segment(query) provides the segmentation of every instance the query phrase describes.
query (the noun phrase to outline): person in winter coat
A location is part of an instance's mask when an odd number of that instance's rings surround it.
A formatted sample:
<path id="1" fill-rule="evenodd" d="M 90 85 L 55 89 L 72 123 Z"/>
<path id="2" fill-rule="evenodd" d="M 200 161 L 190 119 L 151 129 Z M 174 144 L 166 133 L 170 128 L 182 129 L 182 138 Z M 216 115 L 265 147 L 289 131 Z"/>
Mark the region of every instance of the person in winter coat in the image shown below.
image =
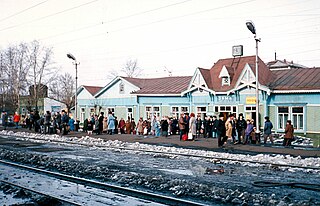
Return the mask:
<path id="1" fill-rule="evenodd" d="M 125 124 L 125 130 L 126 134 L 131 134 L 131 122 L 129 117 Z"/>
<path id="2" fill-rule="evenodd" d="M 197 117 L 195 121 L 196 127 L 196 138 L 200 138 L 201 132 L 202 131 L 204 130 L 202 129 L 203 121 L 201 119 L 201 115 L 197 115 Z"/>
<path id="3" fill-rule="evenodd" d="M 251 136 L 252 131 L 253 133 L 253 126 L 254 128 L 253 124 L 253 120 L 249 120 L 248 118 L 247 122 L 247 126 L 245 132 L 245 139 L 243 143 L 245 144 L 249 143 L 250 138 Z"/>
<path id="4" fill-rule="evenodd" d="M 138 135 L 143 135 L 143 128 L 144 130 L 143 125 L 143 119 L 141 116 L 137 124 Z"/>
<path id="5" fill-rule="evenodd" d="M 45 117 L 44 128 L 44 133 L 47 134 L 50 132 L 51 119 L 51 115 L 50 111 L 46 111 Z"/>
<path id="6" fill-rule="evenodd" d="M 134 135 L 136 134 L 136 124 L 134 118 L 132 118 L 131 123 L 131 130 Z"/>
<path id="7" fill-rule="evenodd" d="M 191 133 L 193 138 L 192 140 L 194 140 L 196 135 L 196 123 L 195 114 L 193 113 L 190 114 L 189 125 L 189 133 Z M 189 137 L 188 140 L 190 140 Z"/>
<path id="8" fill-rule="evenodd" d="M 216 116 L 213 116 L 212 119 L 211 127 L 212 135 L 213 138 L 217 138 L 218 137 L 217 132 L 219 124 L 219 119 L 218 121 Z"/>
<path id="9" fill-rule="evenodd" d="M 273 143 L 272 131 L 271 131 L 273 127 L 273 125 L 269 119 L 269 117 L 267 116 L 265 117 L 264 132 L 264 144 L 266 144 L 268 136 L 270 139 L 272 145 Z"/>
<path id="10" fill-rule="evenodd" d="M 94 121 L 93 123 L 90 116 L 87 120 L 87 126 L 86 130 L 87 128 L 87 133 L 89 136 L 92 135 L 94 125 Z"/>
<path id="11" fill-rule="evenodd" d="M 155 136 L 157 137 L 161 136 L 161 126 L 160 122 L 159 117 L 156 118 L 155 127 Z"/>
<path id="12" fill-rule="evenodd" d="M 236 127 L 237 128 L 238 136 L 238 143 L 240 144 L 246 140 L 244 140 L 245 138 L 245 132 L 247 125 L 246 121 L 245 121 L 242 113 L 240 113 L 238 119 Z"/>
<path id="13" fill-rule="evenodd" d="M 184 120 L 184 114 L 182 113 L 181 112 L 180 117 L 178 123 L 179 128 L 180 142 L 182 139 L 182 135 L 186 133 L 185 129 L 186 127 L 186 122 Z"/>
<path id="14" fill-rule="evenodd" d="M 114 135 L 115 125 L 115 119 L 113 115 L 112 116 L 112 112 L 109 112 L 108 121 L 108 134 L 112 135 L 113 133 Z"/>
<path id="15" fill-rule="evenodd" d="M 93 120 L 94 124 L 94 131 L 98 136 L 100 133 L 99 128 L 99 124 L 98 115 L 94 115 L 94 122 Z"/>
<path id="16" fill-rule="evenodd" d="M 226 133 L 226 129 L 224 119 L 224 115 L 222 114 L 219 115 L 219 120 L 216 121 L 218 121 L 217 126 L 217 133 L 218 143 L 218 147 L 222 147 L 226 141 L 227 140 Z"/>
<path id="17" fill-rule="evenodd" d="M 210 122 L 210 117 L 208 116 L 206 116 L 203 122 L 203 137 L 206 138 L 211 137 L 211 134 L 209 134 L 213 131 L 211 131 Z"/>
<path id="18" fill-rule="evenodd" d="M 74 131 L 75 129 L 75 124 L 74 126 L 75 120 L 72 118 L 70 118 L 69 120 L 69 124 L 68 122 L 70 129 L 70 131 Z"/>
<path id="19" fill-rule="evenodd" d="M 120 134 L 124 134 L 125 132 L 125 121 L 122 117 L 119 122 L 119 125 L 118 126 L 120 130 Z"/>
<path id="20" fill-rule="evenodd" d="M 168 135 L 168 131 L 169 125 L 166 117 L 162 122 L 161 127 L 162 132 L 162 136 L 163 136 L 167 137 Z"/>
<path id="21" fill-rule="evenodd" d="M 108 119 L 109 118 L 105 117 L 103 119 L 103 127 L 102 132 L 105 133 L 108 131 Z"/>
<path id="22" fill-rule="evenodd" d="M 283 146 L 291 146 L 291 143 L 293 139 L 294 135 L 294 129 L 292 123 L 291 125 L 291 120 L 287 120 L 285 131 L 284 142 L 283 141 Z"/>
<path id="23" fill-rule="evenodd" d="M 83 125 L 83 131 L 86 132 L 88 131 L 88 121 L 92 119 L 90 118 L 88 118 L 84 120 Z"/>
<path id="24" fill-rule="evenodd" d="M 232 139 L 233 137 L 233 129 L 234 125 L 233 127 L 234 121 L 234 117 L 233 115 L 229 115 L 229 117 L 225 124 L 226 132 L 226 137 L 227 135 L 228 139 Z"/>
<path id="25" fill-rule="evenodd" d="M 34 116 L 33 115 L 34 124 L 35 132 L 39 132 L 40 128 L 40 126 L 39 122 L 40 118 L 39 111 L 35 111 Z"/>
<path id="26" fill-rule="evenodd" d="M 6 129 L 6 128 L 8 125 L 8 116 L 7 112 L 3 112 L 2 115 L 2 124 L 4 128 L 5 131 Z"/>
<path id="27" fill-rule="evenodd" d="M 103 126 L 104 116 L 104 112 L 101 112 L 99 118 L 98 117 L 99 125 L 99 133 L 100 135 L 103 131 Z"/>
<path id="28" fill-rule="evenodd" d="M 15 124 L 15 128 L 18 129 L 18 127 L 20 120 L 20 114 L 19 116 L 18 112 L 15 112 L 13 119 L 13 121 Z"/>

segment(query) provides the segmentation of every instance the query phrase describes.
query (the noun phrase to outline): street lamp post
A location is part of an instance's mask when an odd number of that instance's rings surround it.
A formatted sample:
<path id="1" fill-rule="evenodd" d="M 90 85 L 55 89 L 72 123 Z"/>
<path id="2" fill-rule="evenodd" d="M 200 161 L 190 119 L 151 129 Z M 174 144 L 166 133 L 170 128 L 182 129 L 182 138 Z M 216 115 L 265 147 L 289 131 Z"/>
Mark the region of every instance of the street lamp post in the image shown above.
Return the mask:
<path id="1" fill-rule="evenodd" d="M 77 72 L 77 68 L 80 63 L 81 62 L 77 62 L 75 57 L 71 54 L 69 53 L 68 52 L 67 57 L 73 60 L 74 61 L 73 64 L 75 65 L 76 75 L 75 80 L 76 78 L 76 84 L 75 88 L 76 86 L 75 97 L 75 117 L 76 131 L 78 127 L 76 126 L 78 126 L 77 123 L 78 125 L 77 118 L 77 78 L 78 80 Z"/>
<path id="2" fill-rule="evenodd" d="M 256 56 L 255 60 L 256 82 L 256 137 L 260 137 L 259 119 L 259 93 L 258 76 L 258 43 L 262 40 L 259 38 L 257 38 L 256 29 L 252 21 L 247 21 L 246 24 L 247 28 L 254 34 L 254 38 L 256 42 Z"/>

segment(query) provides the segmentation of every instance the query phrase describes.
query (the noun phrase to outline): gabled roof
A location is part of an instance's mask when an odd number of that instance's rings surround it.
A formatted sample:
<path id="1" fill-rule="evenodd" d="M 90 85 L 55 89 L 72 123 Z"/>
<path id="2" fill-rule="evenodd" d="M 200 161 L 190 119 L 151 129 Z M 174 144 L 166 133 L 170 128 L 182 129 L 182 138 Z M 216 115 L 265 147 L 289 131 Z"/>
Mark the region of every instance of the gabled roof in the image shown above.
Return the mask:
<path id="1" fill-rule="evenodd" d="M 316 68 L 293 68 L 289 70 L 276 70 L 271 72 L 274 74 L 274 79 L 270 85 L 270 88 L 274 90 L 319 90 L 320 88 L 320 67 Z"/>
<path id="2" fill-rule="evenodd" d="M 85 89 L 93 96 L 104 87 L 94 86 L 87 86 L 83 85 L 81 86 Z"/>
<path id="3" fill-rule="evenodd" d="M 248 64 L 252 70 L 255 75 L 255 56 L 247 56 L 245 57 L 231 58 L 225 59 L 221 59 L 216 62 L 210 70 L 210 78 L 208 77 L 209 73 L 207 71 L 203 72 L 205 80 L 206 80 L 208 85 L 212 85 L 211 86 L 210 90 L 211 89 L 218 92 L 225 92 L 233 89 L 235 86 L 242 71 L 245 67 L 246 64 Z M 269 69 L 263 61 L 259 58 L 259 65 L 258 71 L 259 69 L 259 74 L 258 79 L 259 77 L 259 84 L 263 85 L 268 86 L 272 79 L 272 75 L 273 75 Z M 230 85 L 222 85 L 221 81 L 223 81 L 219 77 L 219 75 L 221 71 L 224 66 L 225 66 L 232 77 L 231 80 Z M 208 82 L 211 80 L 210 84 Z"/>
<path id="4" fill-rule="evenodd" d="M 210 70 L 208 69 L 198 68 L 204 79 L 206 83 L 209 88 L 212 88 L 212 83 L 211 79 Z"/>
<path id="5" fill-rule="evenodd" d="M 273 60 L 275 61 L 271 61 L 267 63 L 267 65 L 270 69 L 271 70 L 287 69 L 296 68 L 306 68 L 308 67 L 292 62 L 294 61 L 289 62 L 285 60 Z"/>
<path id="6" fill-rule="evenodd" d="M 173 77 L 151 78 L 150 79 L 146 78 L 138 78 L 122 77 L 122 78 L 136 86 L 140 88 L 140 89 L 134 92 L 131 93 L 136 94 L 179 94 L 183 91 L 187 89 L 192 77 L 190 76 L 177 76 Z"/>

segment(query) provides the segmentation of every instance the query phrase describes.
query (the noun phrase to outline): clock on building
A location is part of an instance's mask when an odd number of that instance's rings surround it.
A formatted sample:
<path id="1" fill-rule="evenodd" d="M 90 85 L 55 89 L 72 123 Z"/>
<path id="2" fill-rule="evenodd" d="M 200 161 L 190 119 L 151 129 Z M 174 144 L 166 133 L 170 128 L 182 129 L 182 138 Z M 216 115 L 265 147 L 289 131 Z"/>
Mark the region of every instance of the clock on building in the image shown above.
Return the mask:
<path id="1" fill-rule="evenodd" d="M 243 45 L 235 45 L 237 46 L 233 46 L 232 49 L 232 54 L 234 57 L 237 56 L 242 56 L 243 54 Z"/>

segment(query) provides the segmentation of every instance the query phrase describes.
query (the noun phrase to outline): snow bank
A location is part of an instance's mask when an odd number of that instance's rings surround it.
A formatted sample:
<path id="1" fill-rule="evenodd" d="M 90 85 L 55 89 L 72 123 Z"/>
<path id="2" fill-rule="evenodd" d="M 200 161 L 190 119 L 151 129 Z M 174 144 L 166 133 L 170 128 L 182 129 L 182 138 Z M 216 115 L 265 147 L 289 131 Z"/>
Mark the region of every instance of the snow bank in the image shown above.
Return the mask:
<path id="1" fill-rule="evenodd" d="M 73 143 L 100 147 L 104 147 L 114 149 L 127 149 L 137 151 L 142 151 L 159 152 L 173 155 L 178 154 L 188 155 L 197 157 L 218 158 L 229 159 L 228 163 L 234 163 L 234 160 L 245 161 L 250 161 L 259 163 L 278 164 L 291 166 L 310 167 L 315 167 L 320 169 L 320 158 L 307 158 L 295 157 L 288 155 L 282 155 L 278 154 L 276 155 L 262 154 L 254 155 L 234 154 L 201 150 L 197 150 L 164 146 L 148 145 L 150 144 L 132 143 L 124 142 L 117 140 L 111 141 L 113 140 L 104 141 L 103 139 L 84 136 L 80 138 L 76 137 L 70 137 L 55 135 L 47 135 L 34 133 L 20 132 L 6 131 L 4 130 L 0 132 L 0 135 L 4 136 L 8 136 L 21 137 L 27 140 L 34 141 L 50 142 Z M 254 165 L 254 163 L 247 162 L 243 162 L 240 164 L 249 165 Z M 289 169 L 293 171 L 297 169 Z"/>

